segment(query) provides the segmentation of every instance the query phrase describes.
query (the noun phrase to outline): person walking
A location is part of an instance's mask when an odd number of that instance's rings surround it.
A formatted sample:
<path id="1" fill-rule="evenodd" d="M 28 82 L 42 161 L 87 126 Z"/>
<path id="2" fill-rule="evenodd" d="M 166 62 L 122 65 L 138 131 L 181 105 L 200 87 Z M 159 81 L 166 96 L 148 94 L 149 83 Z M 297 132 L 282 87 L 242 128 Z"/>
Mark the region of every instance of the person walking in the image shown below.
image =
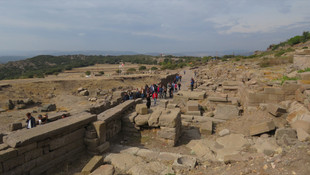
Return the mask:
<path id="1" fill-rule="evenodd" d="M 149 93 L 148 92 L 146 98 L 147 102 L 146 105 L 148 109 L 150 109 L 151 103 L 151 98 Z"/>
<path id="2" fill-rule="evenodd" d="M 191 91 L 193 91 L 194 85 L 195 82 L 193 78 L 191 78 L 191 84 L 190 82 L 191 87 Z"/>
<path id="3" fill-rule="evenodd" d="M 154 101 L 154 107 L 156 104 L 157 99 L 158 97 L 158 93 L 155 91 L 152 96 Z"/>

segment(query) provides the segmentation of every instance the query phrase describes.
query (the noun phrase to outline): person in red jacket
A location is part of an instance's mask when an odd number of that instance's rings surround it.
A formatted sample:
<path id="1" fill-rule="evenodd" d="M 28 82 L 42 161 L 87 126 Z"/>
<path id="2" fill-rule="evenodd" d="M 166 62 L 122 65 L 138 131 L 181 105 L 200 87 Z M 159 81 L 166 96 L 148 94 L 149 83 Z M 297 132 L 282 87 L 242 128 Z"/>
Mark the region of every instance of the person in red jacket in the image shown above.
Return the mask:
<path id="1" fill-rule="evenodd" d="M 152 96 L 154 101 L 154 107 L 156 105 L 156 101 L 158 97 L 158 93 L 155 91 Z"/>

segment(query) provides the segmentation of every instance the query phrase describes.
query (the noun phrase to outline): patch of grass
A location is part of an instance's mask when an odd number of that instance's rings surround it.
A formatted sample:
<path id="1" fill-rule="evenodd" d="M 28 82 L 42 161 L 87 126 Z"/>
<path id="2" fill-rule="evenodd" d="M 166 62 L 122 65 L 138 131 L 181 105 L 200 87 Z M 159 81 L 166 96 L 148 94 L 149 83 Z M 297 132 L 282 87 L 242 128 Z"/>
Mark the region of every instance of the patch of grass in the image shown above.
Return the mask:
<path id="1" fill-rule="evenodd" d="M 291 56 L 289 57 L 283 57 L 269 58 L 265 58 L 259 63 L 260 67 L 269 67 L 283 64 L 292 63 L 293 61 L 293 57 Z"/>
<path id="2" fill-rule="evenodd" d="M 301 49 L 308 49 L 308 47 L 304 47 Z"/>
<path id="3" fill-rule="evenodd" d="M 310 68 L 306 68 L 303 70 L 298 70 L 298 73 L 309 72 L 310 72 Z"/>
<path id="4" fill-rule="evenodd" d="M 276 79 L 281 81 L 281 85 L 283 85 L 284 82 L 290 80 L 297 80 L 300 78 L 294 77 L 290 78 L 286 76 L 281 77 L 280 79 Z"/>

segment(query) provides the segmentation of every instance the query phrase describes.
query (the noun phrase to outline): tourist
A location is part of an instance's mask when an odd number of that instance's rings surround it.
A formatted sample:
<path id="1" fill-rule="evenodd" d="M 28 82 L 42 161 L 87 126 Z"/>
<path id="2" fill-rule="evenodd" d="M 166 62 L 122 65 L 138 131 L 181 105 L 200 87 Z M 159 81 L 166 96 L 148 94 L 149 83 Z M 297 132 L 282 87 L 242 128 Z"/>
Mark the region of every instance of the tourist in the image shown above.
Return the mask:
<path id="1" fill-rule="evenodd" d="M 191 78 L 191 84 L 190 82 L 191 87 L 191 91 L 193 91 L 194 85 L 195 82 L 193 78 Z"/>
<path id="2" fill-rule="evenodd" d="M 27 113 L 26 115 L 27 117 L 27 121 L 26 119 L 27 127 L 26 125 L 27 129 L 29 129 L 35 127 L 36 127 L 36 121 L 34 117 L 32 117 L 31 113 Z"/>
<path id="3" fill-rule="evenodd" d="M 186 70 L 184 70 L 184 76 L 186 74 Z"/>
<path id="4" fill-rule="evenodd" d="M 157 92 L 155 91 L 152 96 L 154 101 L 154 105 L 155 107 L 156 103 L 158 96 Z"/>
<path id="5" fill-rule="evenodd" d="M 64 114 L 60 117 L 63 119 L 67 117 L 67 116 L 68 115 Z"/>
<path id="6" fill-rule="evenodd" d="M 42 125 L 43 124 L 42 121 L 43 116 L 40 114 L 39 113 L 38 118 L 37 125 Z"/>
<path id="7" fill-rule="evenodd" d="M 175 83 L 175 91 L 178 91 L 178 83 Z"/>
<path id="8" fill-rule="evenodd" d="M 161 98 L 162 100 L 163 96 L 163 86 L 161 84 L 159 87 L 159 95 L 160 93 L 159 98 Z"/>
<path id="9" fill-rule="evenodd" d="M 173 96 L 173 86 L 170 86 L 169 93 L 169 97 L 172 98 Z"/>
<path id="10" fill-rule="evenodd" d="M 178 82 L 178 88 L 180 91 L 181 84 L 182 83 Z"/>
<path id="11" fill-rule="evenodd" d="M 147 102 L 146 105 L 148 109 L 150 108 L 151 104 L 151 98 L 149 93 L 147 93 L 146 100 L 147 98 Z"/>
<path id="12" fill-rule="evenodd" d="M 167 96 L 167 89 L 164 85 L 163 90 L 163 96 L 166 100 Z"/>
<path id="13" fill-rule="evenodd" d="M 50 122 L 50 120 L 48 118 L 48 114 L 45 114 L 42 119 L 41 122 L 42 120 L 42 124 L 45 124 Z"/>

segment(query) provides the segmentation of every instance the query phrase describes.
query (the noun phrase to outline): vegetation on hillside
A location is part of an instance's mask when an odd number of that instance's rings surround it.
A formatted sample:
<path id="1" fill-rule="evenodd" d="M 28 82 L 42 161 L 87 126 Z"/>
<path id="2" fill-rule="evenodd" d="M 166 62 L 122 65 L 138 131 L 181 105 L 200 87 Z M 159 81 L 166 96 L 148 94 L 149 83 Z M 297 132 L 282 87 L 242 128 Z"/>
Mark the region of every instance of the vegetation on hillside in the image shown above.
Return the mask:
<path id="1" fill-rule="evenodd" d="M 45 55 L 42 55 L 20 61 L 10 62 L 9 63 L 0 65 L 0 80 L 6 79 L 27 78 L 31 78 L 36 77 L 40 78 L 48 75 L 57 74 L 65 70 L 70 70 L 74 68 L 90 66 L 96 64 L 119 64 L 122 62 L 127 62 L 135 64 L 157 64 L 157 60 L 151 56 L 145 55 L 134 55 L 112 56 L 96 56 L 74 55 L 57 56 Z"/>
<path id="2" fill-rule="evenodd" d="M 310 40 L 310 32 L 308 31 L 304 31 L 302 35 L 298 35 L 291 38 L 285 41 L 278 44 L 274 44 L 269 46 L 270 49 L 271 47 L 271 50 L 276 50 L 282 47 L 287 46 L 292 46 L 297 44 L 306 42 Z"/>

